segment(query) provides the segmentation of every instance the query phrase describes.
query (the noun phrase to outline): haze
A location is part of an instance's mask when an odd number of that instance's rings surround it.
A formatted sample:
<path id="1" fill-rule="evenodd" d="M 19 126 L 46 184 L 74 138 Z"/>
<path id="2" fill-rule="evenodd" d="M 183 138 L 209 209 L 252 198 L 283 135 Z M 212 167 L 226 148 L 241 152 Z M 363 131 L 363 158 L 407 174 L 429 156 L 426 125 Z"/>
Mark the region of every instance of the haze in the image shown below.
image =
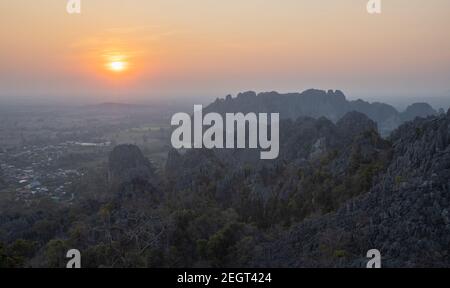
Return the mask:
<path id="1" fill-rule="evenodd" d="M 158 100 L 195 98 L 207 100 L 245 90 L 268 91 L 300 91 L 311 87 L 323 89 L 341 89 L 350 97 L 382 98 L 399 101 L 404 97 L 419 97 L 444 96 L 450 89 L 450 16 L 450 2 L 446 0 L 407 0 L 383 1 L 383 14 L 374 16 L 366 12 L 366 0 L 337 1 L 333 0 L 289 0 L 277 1 L 245 0 L 214 1 L 206 0 L 134 0 L 130 1 L 106 0 L 82 1 L 82 15 L 70 15 L 65 12 L 66 0 L 3 0 L 0 4 L 0 101 L 40 101 L 69 103 L 92 102 L 145 102 Z"/>

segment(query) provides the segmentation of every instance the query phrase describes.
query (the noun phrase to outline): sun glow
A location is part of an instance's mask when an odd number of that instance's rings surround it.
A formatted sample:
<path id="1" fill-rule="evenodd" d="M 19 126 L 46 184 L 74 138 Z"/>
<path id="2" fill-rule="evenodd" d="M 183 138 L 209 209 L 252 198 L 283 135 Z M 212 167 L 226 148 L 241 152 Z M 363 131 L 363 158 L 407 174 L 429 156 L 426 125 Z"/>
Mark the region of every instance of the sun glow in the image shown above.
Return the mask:
<path id="1" fill-rule="evenodd" d="M 122 61 L 114 61 L 109 63 L 109 69 L 115 72 L 121 72 L 125 70 L 127 66 L 127 63 Z"/>
<path id="2" fill-rule="evenodd" d="M 101 81 L 107 85 L 112 85 L 129 86 L 139 81 L 141 78 L 144 67 L 143 63 L 148 61 L 141 49 L 137 49 L 135 45 L 130 44 L 126 45 L 121 43 L 114 45 L 100 43 L 95 45 L 99 47 L 87 46 L 86 52 L 81 52 L 83 59 L 83 69 L 93 77 Z"/>
<path id="3" fill-rule="evenodd" d="M 128 54 L 127 54 L 122 51 L 120 52 L 116 51 L 105 51 L 103 54 L 105 69 L 115 73 L 122 73 L 130 69 L 129 65 L 130 67 L 129 58 L 130 58 Z"/>

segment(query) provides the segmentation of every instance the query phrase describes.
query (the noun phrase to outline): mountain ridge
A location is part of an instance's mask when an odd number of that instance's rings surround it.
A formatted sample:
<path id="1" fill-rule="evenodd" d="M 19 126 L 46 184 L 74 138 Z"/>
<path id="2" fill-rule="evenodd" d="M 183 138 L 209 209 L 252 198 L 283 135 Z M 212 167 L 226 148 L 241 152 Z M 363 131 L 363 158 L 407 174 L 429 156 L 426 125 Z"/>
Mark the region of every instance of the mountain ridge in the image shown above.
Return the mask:
<path id="1" fill-rule="evenodd" d="M 404 111 L 400 112 L 394 107 L 388 104 L 377 102 L 371 103 L 360 99 L 354 100 L 347 100 L 345 94 L 340 90 L 327 90 L 310 89 L 300 93 L 289 93 L 281 94 L 275 91 L 258 93 L 251 91 L 239 93 L 234 99 L 230 94 L 224 99 L 218 99 L 214 102 L 205 108 L 205 112 L 232 113 L 240 112 L 245 113 L 253 112 L 258 113 L 280 113 L 280 116 L 283 120 L 289 118 L 294 120 L 302 116 L 318 118 L 323 116 L 334 122 L 338 121 L 341 118 L 348 112 L 355 111 L 365 114 L 371 119 L 377 122 L 381 135 L 386 136 L 403 123 L 418 117 L 437 115 L 437 111 L 427 103 L 415 103 L 411 105 Z"/>

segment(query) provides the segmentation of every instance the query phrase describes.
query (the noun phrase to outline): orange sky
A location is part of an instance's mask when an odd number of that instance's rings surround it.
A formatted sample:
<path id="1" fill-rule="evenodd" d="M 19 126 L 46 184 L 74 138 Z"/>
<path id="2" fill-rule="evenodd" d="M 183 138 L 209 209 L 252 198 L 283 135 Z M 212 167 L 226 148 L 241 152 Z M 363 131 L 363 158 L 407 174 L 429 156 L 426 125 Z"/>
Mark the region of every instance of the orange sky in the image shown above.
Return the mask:
<path id="1" fill-rule="evenodd" d="M 426 91 L 436 93 L 450 91 L 450 0 L 383 0 L 383 14 L 375 16 L 367 14 L 365 7 L 367 0 L 232 0 L 224 1 L 202 0 L 82 0 L 82 15 L 68 15 L 65 10 L 66 0 L 1 0 L 0 5 L 0 97 L 43 97 L 65 99 L 130 101 L 171 97 L 186 97 L 203 96 L 212 98 L 244 90 L 264 90 L 298 91 L 312 87 L 326 89 L 341 89 L 354 96 L 377 93 L 388 95 L 401 95 Z M 126 64 L 126 69 L 119 73 L 109 70 L 110 62 L 118 58 Z"/>

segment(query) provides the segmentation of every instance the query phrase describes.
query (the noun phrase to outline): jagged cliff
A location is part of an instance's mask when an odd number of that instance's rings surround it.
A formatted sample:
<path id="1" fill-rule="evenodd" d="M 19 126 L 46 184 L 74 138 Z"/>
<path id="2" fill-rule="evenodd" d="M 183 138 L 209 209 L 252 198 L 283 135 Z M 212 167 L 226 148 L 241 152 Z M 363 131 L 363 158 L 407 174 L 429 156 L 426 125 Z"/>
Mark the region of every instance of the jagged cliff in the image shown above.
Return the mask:
<path id="1" fill-rule="evenodd" d="M 0 166 L 0 189 L 3 188 L 4 185 L 3 172 Z"/>
<path id="2" fill-rule="evenodd" d="M 172 190 L 177 191 L 190 190 L 194 193 L 206 185 L 210 185 L 217 200 L 224 207 L 236 207 L 244 211 L 246 205 L 253 205 L 252 214 L 246 217 L 258 217 L 261 223 L 280 217 L 279 221 L 289 221 L 302 218 L 313 213 L 327 211 L 336 207 L 342 200 L 367 191 L 375 174 L 384 167 L 390 156 L 390 145 L 378 135 L 376 123 L 363 114 L 351 111 L 335 124 L 327 119 L 300 118 L 295 121 L 285 120 L 280 123 L 280 157 L 274 161 L 260 161 L 257 151 L 248 149 L 230 150 L 190 150 L 182 155 L 174 150 L 169 153 L 166 171 L 171 180 Z M 355 189 L 345 195 L 332 195 L 341 191 L 333 191 L 331 185 L 338 185 L 340 190 L 345 188 L 352 183 L 342 183 L 341 178 L 357 182 Z M 278 207 L 271 210 L 266 207 L 278 200 Z M 283 208 L 288 216 L 275 215 Z M 296 204 L 302 206 L 302 211 L 295 211 Z M 315 203 L 302 203 L 305 201 L 312 201 Z"/>
<path id="3" fill-rule="evenodd" d="M 353 111 L 361 112 L 377 123 L 382 135 L 387 135 L 401 124 L 406 121 L 412 120 L 416 117 L 420 117 L 438 114 L 430 105 L 423 103 L 412 104 L 405 112 L 400 112 L 390 105 L 382 103 L 371 103 L 361 100 L 351 101 L 347 100 L 343 92 L 339 90 L 334 91 L 332 90 L 326 91 L 311 89 L 300 93 L 296 93 L 280 94 L 276 92 L 267 92 L 257 94 L 251 91 L 238 94 L 236 98 L 228 96 L 224 99 L 218 99 L 204 110 L 208 112 L 217 112 L 221 113 L 232 112 L 243 112 L 280 113 L 282 118 L 295 120 L 299 117 L 311 117 L 315 118 L 326 117 L 331 121 L 335 122 L 341 118 L 347 113 Z"/>
<path id="4" fill-rule="evenodd" d="M 138 198 L 143 193 L 150 193 L 155 197 L 160 198 L 162 192 L 157 189 L 159 181 L 158 177 L 155 174 L 155 169 L 147 158 L 144 157 L 140 149 L 134 145 L 119 145 L 110 153 L 108 161 L 108 185 L 111 192 L 119 193 L 120 197 L 125 198 Z"/>
<path id="5" fill-rule="evenodd" d="M 386 171 L 377 177 L 369 193 L 346 202 L 337 212 L 307 220 L 292 228 L 276 241 L 270 241 L 254 251 L 254 265 L 264 266 L 287 267 L 364 266 L 361 256 L 370 249 L 378 249 L 382 252 L 384 267 L 448 267 L 450 263 L 449 257 L 450 227 L 450 111 L 445 115 L 417 120 L 403 125 L 391 135 L 393 151 L 392 159 Z M 268 254 L 271 257 L 260 257 Z M 261 254 L 262 249 L 267 253 Z"/>
<path id="6" fill-rule="evenodd" d="M 194 194 L 206 187 L 224 208 L 231 207 L 237 211 L 243 221 L 252 223 L 264 229 L 278 225 L 284 225 L 292 227 L 278 236 L 256 235 L 258 239 L 251 248 L 251 257 L 233 265 L 255 267 L 357 267 L 364 266 L 366 252 L 371 249 L 380 249 L 385 267 L 449 266 L 450 220 L 450 111 L 446 114 L 422 118 L 403 124 L 386 141 L 378 135 L 376 123 L 361 113 L 351 111 L 334 123 L 324 118 L 300 118 L 295 121 L 285 119 L 280 126 L 280 158 L 268 164 L 251 156 L 253 152 L 248 150 L 232 151 L 195 150 L 182 154 L 172 150 L 168 162 L 168 168 L 173 174 L 172 183 L 174 191 L 187 190 Z"/>

